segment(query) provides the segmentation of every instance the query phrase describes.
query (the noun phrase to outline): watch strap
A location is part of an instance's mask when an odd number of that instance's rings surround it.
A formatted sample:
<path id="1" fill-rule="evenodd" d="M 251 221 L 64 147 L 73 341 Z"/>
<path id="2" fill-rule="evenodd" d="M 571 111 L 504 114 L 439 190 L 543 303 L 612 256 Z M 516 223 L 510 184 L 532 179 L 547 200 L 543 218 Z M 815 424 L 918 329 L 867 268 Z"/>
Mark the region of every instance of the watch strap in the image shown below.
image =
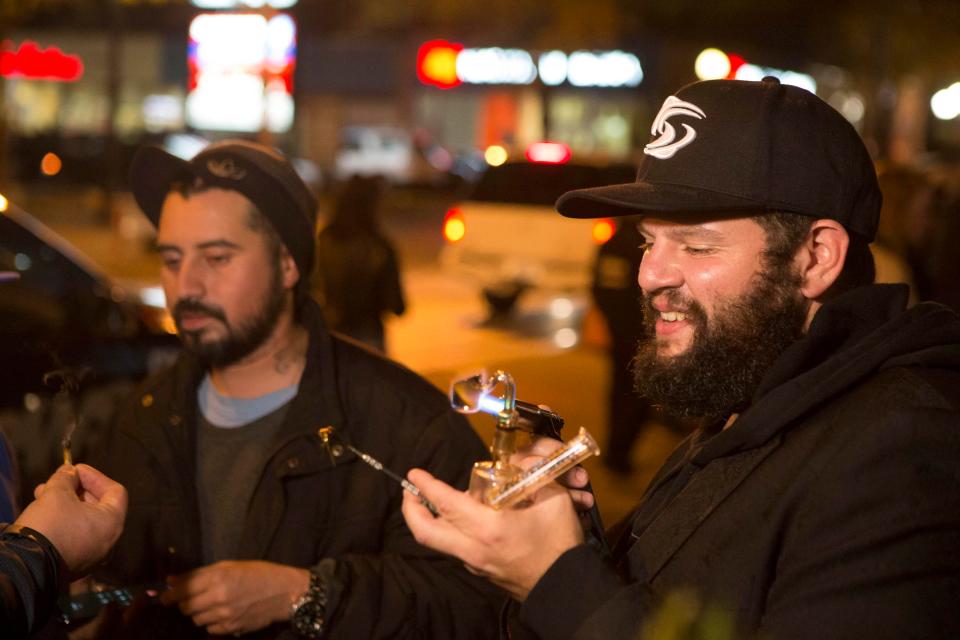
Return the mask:
<path id="1" fill-rule="evenodd" d="M 325 629 L 325 622 L 327 599 L 327 594 L 324 581 L 318 573 L 311 569 L 309 587 L 305 594 L 299 598 L 293 606 L 291 625 L 298 635 L 308 640 L 316 640 L 323 637 Z"/>

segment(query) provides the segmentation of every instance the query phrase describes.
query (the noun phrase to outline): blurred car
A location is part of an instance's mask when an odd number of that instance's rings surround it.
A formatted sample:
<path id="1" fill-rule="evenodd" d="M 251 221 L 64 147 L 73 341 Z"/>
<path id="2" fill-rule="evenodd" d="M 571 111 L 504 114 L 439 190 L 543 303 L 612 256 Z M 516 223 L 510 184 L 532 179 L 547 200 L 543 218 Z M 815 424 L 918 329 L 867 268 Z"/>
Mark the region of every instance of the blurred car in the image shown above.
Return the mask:
<path id="1" fill-rule="evenodd" d="M 560 293 L 584 292 L 589 288 L 592 262 L 598 245 L 607 241 L 616 229 L 610 219 L 564 219 L 554 209 L 555 199 L 568 190 L 634 181 L 636 169 L 630 164 L 589 164 L 569 161 L 570 151 L 565 145 L 539 143 L 527 150 L 528 161 L 510 162 L 490 167 L 480 178 L 470 196 L 447 211 L 443 223 L 444 246 L 440 255 L 442 268 L 470 280 L 481 290 L 494 316 L 509 313 L 521 294 L 530 289 L 542 289 Z"/>
<path id="2" fill-rule="evenodd" d="M 179 346 L 169 317 L 161 306 L 145 304 L 137 293 L 128 291 L 111 280 L 94 264 L 65 240 L 32 216 L 11 204 L 0 215 L 0 271 L 8 274 L 0 289 L 0 408 L 23 406 L 25 397 L 32 393 L 40 398 L 52 395 L 56 389 L 44 383 L 44 375 L 50 371 L 67 368 L 88 369 L 87 384 L 95 385 L 117 380 L 138 380 L 154 369 L 171 360 Z"/>
<path id="3" fill-rule="evenodd" d="M 425 132 L 411 132 L 401 127 L 378 125 L 348 125 L 341 130 L 339 143 L 331 173 L 334 181 L 343 182 L 354 176 L 382 178 L 393 185 L 429 188 L 444 188 L 469 177 L 472 164 L 469 156 L 455 156 L 448 150 L 434 141 Z"/>
<path id="4" fill-rule="evenodd" d="M 337 180 L 344 181 L 355 175 L 368 177 L 381 176 L 392 182 L 405 183 L 413 180 L 416 155 L 412 137 L 407 131 L 398 127 L 380 126 L 357 126 L 345 126 L 341 132 L 340 145 L 335 157 L 334 176 Z"/>
<path id="5" fill-rule="evenodd" d="M 0 198 L 0 429 L 9 438 L 16 456 L 19 480 L 18 503 L 22 505 L 30 501 L 33 487 L 44 480 L 63 459 L 62 441 L 69 434 L 73 459 L 81 463 L 102 446 L 102 440 L 120 402 L 141 378 L 172 361 L 180 347 L 157 287 L 131 291 L 115 283 L 70 244 L 33 217 Z M 154 295 L 153 305 L 143 301 Z"/>

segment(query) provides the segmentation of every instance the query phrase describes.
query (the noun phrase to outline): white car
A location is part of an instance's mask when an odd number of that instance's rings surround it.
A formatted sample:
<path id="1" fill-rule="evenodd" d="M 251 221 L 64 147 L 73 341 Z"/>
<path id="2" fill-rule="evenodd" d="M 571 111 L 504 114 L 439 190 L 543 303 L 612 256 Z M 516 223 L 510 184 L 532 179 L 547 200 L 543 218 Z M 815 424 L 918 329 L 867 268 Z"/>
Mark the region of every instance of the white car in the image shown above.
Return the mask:
<path id="1" fill-rule="evenodd" d="M 354 175 L 365 176 L 382 176 L 392 182 L 403 183 L 411 181 L 413 177 L 415 158 L 415 150 L 410 134 L 401 128 L 384 126 L 346 126 L 341 133 L 341 143 L 335 158 L 334 175 L 337 180 L 345 180 Z"/>
<path id="2" fill-rule="evenodd" d="M 626 164 L 602 166 L 564 162 L 510 162 L 487 170 L 480 179 L 470 197 L 447 211 L 443 225 L 445 244 L 439 257 L 443 268 L 473 281 L 484 294 L 495 315 L 509 312 L 519 295 L 530 288 L 544 289 L 559 293 L 585 292 L 590 286 L 591 268 L 598 246 L 610 238 L 616 228 L 610 219 L 565 219 L 554 210 L 554 203 L 562 193 L 574 189 L 634 181 L 636 168 Z"/>

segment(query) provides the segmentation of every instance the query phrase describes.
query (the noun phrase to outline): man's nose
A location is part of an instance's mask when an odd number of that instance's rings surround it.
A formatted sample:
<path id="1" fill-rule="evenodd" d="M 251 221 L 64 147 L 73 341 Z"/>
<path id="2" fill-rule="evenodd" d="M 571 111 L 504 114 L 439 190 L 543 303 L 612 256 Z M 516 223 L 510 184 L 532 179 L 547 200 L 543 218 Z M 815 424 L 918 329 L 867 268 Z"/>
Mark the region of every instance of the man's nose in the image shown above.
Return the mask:
<path id="1" fill-rule="evenodd" d="M 669 288 L 679 288 L 683 283 L 682 272 L 674 262 L 670 260 L 668 256 L 654 247 L 644 252 L 638 274 L 638 284 L 645 293 L 649 294 L 660 289 Z"/>
<path id="2" fill-rule="evenodd" d="M 184 259 L 178 274 L 177 282 L 179 290 L 179 298 L 185 298 L 202 299 L 206 291 L 205 279 L 203 265 L 198 261 L 190 259 Z"/>

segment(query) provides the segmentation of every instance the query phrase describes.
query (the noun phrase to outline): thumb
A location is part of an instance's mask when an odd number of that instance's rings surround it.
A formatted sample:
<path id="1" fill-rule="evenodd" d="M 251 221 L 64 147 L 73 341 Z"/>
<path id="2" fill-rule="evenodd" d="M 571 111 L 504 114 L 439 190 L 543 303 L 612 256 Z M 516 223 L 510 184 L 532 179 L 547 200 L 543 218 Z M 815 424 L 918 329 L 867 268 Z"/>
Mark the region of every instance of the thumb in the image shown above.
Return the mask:
<path id="1" fill-rule="evenodd" d="M 442 481 L 437 479 L 431 474 L 425 470 L 414 468 L 409 471 L 407 477 L 409 481 L 419 488 L 421 494 L 432 502 L 440 509 L 440 505 L 437 501 L 444 504 L 455 503 L 462 496 L 461 492 L 448 485 Z"/>
<path id="2" fill-rule="evenodd" d="M 57 469 L 43 485 L 43 491 L 55 489 L 76 493 L 80 485 L 80 482 L 76 468 L 72 465 L 62 465 Z"/>
<path id="3" fill-rule="evenodd" d="M 80 463 L 76 468 L 78 479 L 78 484 L 82 485 L 84 492 L 84 498 L 86 502 L 96 501 L 105 506 L 125 511 L 127 504 L 127 492 L 123 486 L 93 467 Z"/>
<path id="4" fill-rule="evenodd" d="M 483 503 L 466 493 L 457 489 L 438 479 L 425 470 L 415 468 L 410 470 L 407 477 L 412 483 L 418 487 L 422 495 L 432 502 L 443 517 L 449 519 L 475 518 L 478 513 L 484 513 L 489 510 Z"/>

